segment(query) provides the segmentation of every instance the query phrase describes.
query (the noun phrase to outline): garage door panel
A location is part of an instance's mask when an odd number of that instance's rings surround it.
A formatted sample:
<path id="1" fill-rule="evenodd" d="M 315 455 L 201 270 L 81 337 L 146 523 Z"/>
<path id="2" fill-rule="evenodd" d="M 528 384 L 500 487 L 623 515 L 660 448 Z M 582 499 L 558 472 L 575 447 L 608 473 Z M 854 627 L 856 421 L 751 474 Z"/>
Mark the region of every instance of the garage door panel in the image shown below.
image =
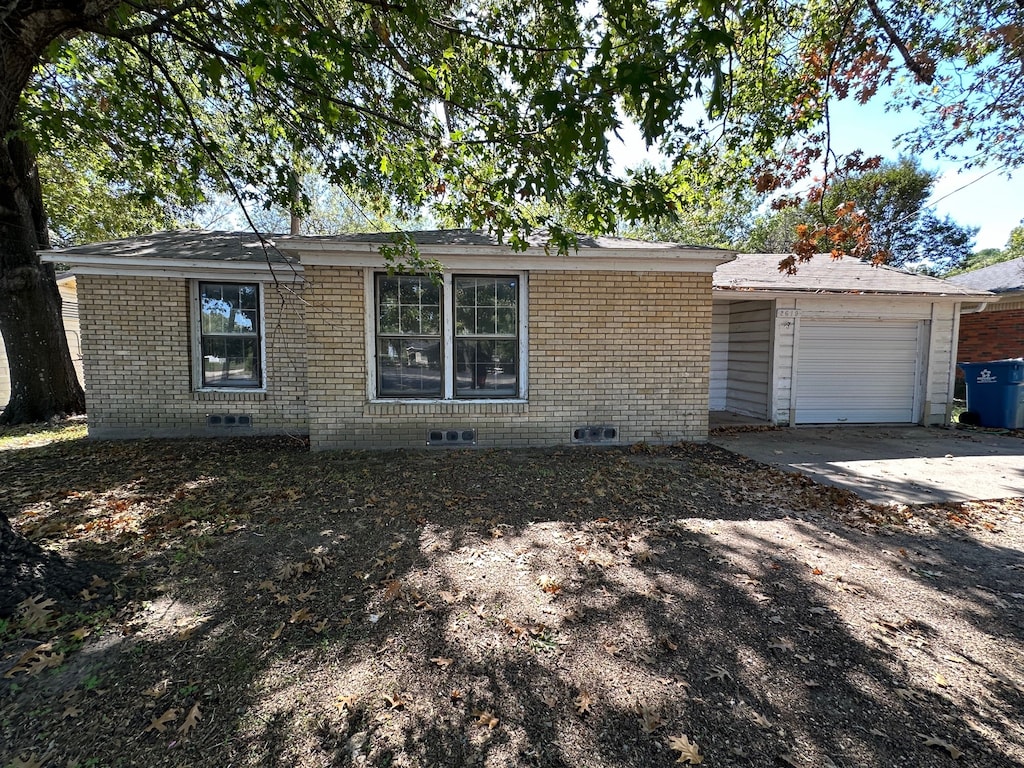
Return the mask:
<path id="1" fill-rule="evenodd" d="M 918 357 L 920 328 L 918 322 L 896 321 L 829 321 L 808 319 L 801 321 L 797 365 L 796 400 L 796 423 L 905 423 L 915 421 L 916 395 L 919 365 Z"/>

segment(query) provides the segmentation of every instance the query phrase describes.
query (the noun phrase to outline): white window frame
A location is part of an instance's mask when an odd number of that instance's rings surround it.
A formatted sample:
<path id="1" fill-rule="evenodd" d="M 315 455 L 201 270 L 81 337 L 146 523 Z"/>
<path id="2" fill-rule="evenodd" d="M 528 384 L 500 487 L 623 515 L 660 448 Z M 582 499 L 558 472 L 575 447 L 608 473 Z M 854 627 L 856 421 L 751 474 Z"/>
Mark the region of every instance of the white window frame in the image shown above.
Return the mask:
<path id="1" fill-rule="evenodd" d="M 191 334 L 191 350 L 192 390 L 198 392 L 251 393 L 265 393 L 267 385 L 267 364 L 265 327 L 264 282 L 253 279 L 219 279 L 211 277 L 190 280 Z M 202 350 L 202 312 L 199 287 L 201 282 L 222 284 L 253 285 L 257 286 L 257 303 L 259 316 L 258 343 L 260 362 L 260 385 L 255 387 L 221 386 L 204 386 L 203 381 Z"/>
<path id="2" fill-rule="evenodd" d="M 528 275 L 525 271 L 485 269 L 466 269 L 455 272 L 445 271 L 442 276 L 441 305 L 442 388 L 443 396 L 439 398 L 399 398 L 379 396 L 377 386 L 376 303 L 376 275 L 383 273 L 382 269 L 366 269 L 364 273 L 365 321 L 367 371 L 367 396 L 370 403 L 399 404 L 458 403 L 463 404 L 524 403 L 528 400 Z M 453 277 L 476 277 L 503 276 L 516 277 L 518 281 L 518 391 L 515 396 L 490 398 L 456 398 L 455 393 L 455 323 Z"/>

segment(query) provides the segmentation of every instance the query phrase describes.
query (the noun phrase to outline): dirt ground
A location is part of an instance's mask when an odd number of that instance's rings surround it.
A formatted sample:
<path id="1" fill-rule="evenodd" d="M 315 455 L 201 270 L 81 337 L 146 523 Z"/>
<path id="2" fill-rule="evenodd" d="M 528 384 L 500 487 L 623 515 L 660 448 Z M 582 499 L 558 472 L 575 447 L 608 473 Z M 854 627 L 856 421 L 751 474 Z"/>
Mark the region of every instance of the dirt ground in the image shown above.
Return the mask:
<path id="1" fill-rule="evenodd" d="M 674 764 L 808 768 L 973 766 L 1024 767 L 1024 504 L 1017 500 L 925 507 L 869 506 L 851 495 L 705 445 L 662 448 L 309 454 L 302 442 L 288 439 L 90 442 L 67 426 L 42 435 L 0 436 L 0 509 L 30 538 L 79 562 L 96 562 L 96 577 L 74 602 L 50 603 L 45 594 L 22 600 L 17 618 L 0 623 L 0 766 L 668 766 Z"/>

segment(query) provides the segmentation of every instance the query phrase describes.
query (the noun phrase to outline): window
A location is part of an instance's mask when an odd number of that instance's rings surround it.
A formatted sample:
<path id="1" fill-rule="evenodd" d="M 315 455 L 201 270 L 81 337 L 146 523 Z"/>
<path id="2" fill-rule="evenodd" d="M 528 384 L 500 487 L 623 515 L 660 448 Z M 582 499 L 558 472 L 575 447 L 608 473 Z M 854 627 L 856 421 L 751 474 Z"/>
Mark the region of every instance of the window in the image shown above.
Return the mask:
<path id="1" fill-rule="evenodd" d="M 375 277 L 375 301 L 374 338 L 376 362 L 375 396 L 381 398 L 478 399 L 520 398 L 523 394 L 521 368 L 521 301 L 522 279 L 518 276 L 445 275 L 441 286 L 424 276 L 379 275 Z"/>
<path id="2" fill-rule="evenodd" d="M 263 384 L 260 296 L 259 285 L 255 283 L 217 283 L 199 282 L 197 286 L 198 326 L 196 378 L 200 388 L 260 388 Z"/>

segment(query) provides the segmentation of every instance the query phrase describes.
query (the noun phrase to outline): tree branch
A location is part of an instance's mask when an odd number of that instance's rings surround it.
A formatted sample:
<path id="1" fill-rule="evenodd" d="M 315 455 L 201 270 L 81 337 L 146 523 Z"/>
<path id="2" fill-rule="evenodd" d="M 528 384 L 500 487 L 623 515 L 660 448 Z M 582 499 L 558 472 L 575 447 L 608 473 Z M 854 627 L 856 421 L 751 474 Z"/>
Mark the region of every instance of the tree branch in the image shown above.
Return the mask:
<path id="1" fill-rule="evenodd" d="M 919 81 L 927 85 L 932 85 L 934 77 L 934 68 L 927 67 L 915 59 L 897 32 L 888 21 L 877 4 L 876 0 L 866 0 L 867 5 L 875 19 L 885 32 L 890 42 L 900 53 L 906 66 L 916 75 Z"/>

